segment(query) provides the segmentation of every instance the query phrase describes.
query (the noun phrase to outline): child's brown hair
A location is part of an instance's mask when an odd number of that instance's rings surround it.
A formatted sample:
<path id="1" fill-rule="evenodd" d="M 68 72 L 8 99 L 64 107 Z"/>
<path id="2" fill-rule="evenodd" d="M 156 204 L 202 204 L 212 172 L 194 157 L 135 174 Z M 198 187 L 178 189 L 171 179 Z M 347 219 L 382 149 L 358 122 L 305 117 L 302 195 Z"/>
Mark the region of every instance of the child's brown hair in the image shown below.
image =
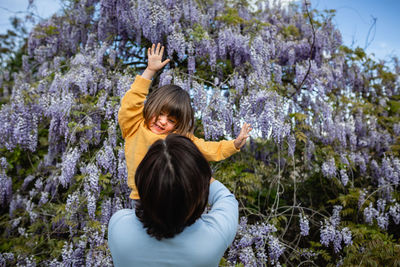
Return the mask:
<path id="1" fill-rule="evenodd" d="M 180 87 L 175 85 L 164 85 L 150 93 L 147 100 L 144 105 L 143 114 L 145 121 L 146 125 L 149 126 L 149 122 L 155 115 L 156 119 L 161 113 L 165 113 L 172 117 L 176 118 L 177 122 L 175 127 L 174 132 L 180 134 L 185 135 L 193 133 L 194 127 L 194 112 L 190 102 L 190 97 L 188 93 Z"/>

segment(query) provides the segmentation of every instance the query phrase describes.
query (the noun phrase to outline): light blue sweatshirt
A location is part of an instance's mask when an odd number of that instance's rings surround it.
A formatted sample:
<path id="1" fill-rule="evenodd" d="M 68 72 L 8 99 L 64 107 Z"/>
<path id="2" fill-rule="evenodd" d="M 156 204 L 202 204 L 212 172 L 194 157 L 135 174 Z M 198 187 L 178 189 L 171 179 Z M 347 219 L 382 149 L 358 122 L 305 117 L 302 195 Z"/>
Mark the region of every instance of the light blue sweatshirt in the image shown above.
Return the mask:
<path id="1" fill-rule="evenodd" d="M 108 243 L 112 256 L 115 267 L 136 266 L 205 266 L 217 266 L 225 251 L 232 242 L 236 234 L 238 223 L 238 203 L 234 196 L 220 181 L 215 181 L 210 185 L 209 202 L 211 209 L 207 214 L 203 214 L 194 224 L 184 229 L 184 231 L 172 238 L 159 240 L 148 235 L 142 224 L 136 216 L 134 209 L 125 209 L 117 211 L 112 217 L 109 223 L 108 232 Z"/>

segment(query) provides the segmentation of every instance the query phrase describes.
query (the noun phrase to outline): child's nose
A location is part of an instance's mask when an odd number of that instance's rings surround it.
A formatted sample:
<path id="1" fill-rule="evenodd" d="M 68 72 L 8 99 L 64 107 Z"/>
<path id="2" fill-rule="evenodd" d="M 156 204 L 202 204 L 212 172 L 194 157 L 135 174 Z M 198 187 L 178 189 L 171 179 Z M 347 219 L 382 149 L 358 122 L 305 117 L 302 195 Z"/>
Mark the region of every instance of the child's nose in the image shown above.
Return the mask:
<path id="1" fill-rule="evenodd" d="M 167 121 L 167 116 L 163 115 L 160 115 L 159 118 L 160 123 L 165 124 Z"/>

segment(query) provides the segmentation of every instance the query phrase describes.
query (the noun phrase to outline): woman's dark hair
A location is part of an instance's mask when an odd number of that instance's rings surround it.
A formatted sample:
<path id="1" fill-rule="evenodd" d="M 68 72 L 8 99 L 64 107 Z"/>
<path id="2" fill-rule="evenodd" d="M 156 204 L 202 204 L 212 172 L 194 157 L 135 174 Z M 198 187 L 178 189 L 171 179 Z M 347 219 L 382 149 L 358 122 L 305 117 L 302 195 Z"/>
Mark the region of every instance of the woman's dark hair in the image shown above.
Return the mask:
<path id="1" fill-rule="evenodd" d="M 166 85 L 161 87 L 150 93 L 147 100 L 144 105 L 143 114 L 146 123 L 148 127 L 148 124 L 155 115 L 157 117 L 163 112 L 167 113 L 170 116 L 175 117 L 177 121 L 176 129 L 173 131 L 179 134 L 185 135 L 193 133 L 194 127 L 194 112 L 190 101 L 190 97 L 188 93 L 180 87 L 175 85 Z"/>
<path id="2" fill-rule="evenodd" d="M 201 215 L 204 211 L 208 200 L 209 186 L 211 175 L 211 170 L 208 163 L 202 154 L 189 138 L 175 134 L 170 134 L 163 140 L 156 141 L 150 148 L 138 167 L 135 176 L 135 180 L 140 199 L 136 201 L 135 211 L 137 216 L 147 230 L 147 233 L 159 240 L 163 238 L 170 238 L 183 231 L 184 228 L 194 223 Z"/>

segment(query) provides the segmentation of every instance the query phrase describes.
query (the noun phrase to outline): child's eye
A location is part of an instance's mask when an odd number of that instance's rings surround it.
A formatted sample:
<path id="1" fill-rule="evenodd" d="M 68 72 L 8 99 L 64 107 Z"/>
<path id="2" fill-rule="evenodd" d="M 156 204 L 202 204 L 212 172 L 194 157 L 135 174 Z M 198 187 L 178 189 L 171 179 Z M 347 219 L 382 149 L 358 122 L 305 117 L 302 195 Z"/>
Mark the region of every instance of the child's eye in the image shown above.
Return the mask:
<path id="1" fill-rule="evenodd" d="M 169 122 L 175 124 L 177 122 L 173 119 L 168 119 Z"/>

